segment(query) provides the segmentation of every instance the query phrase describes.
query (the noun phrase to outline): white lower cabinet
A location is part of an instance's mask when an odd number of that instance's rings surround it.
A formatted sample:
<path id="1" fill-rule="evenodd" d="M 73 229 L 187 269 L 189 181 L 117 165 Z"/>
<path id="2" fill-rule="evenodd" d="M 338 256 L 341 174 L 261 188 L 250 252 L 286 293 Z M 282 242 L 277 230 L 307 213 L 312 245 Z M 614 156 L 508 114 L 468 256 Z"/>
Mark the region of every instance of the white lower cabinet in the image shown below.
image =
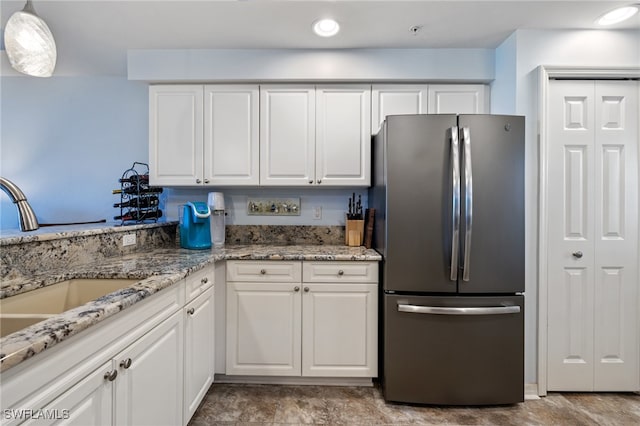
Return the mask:
<path id="1" fill-rule="evenodd" d="M 230 282 L 227 285 L 227 365 L 226 374 L 231 375 L 256 375 L 299 376 L 301 371 L 300 355 L 301 349 L 300 320 L 301 310 L 300 283 L 276 283 L 266 282 L 262 283 Z"/>
<path id="2" fill-rule="evenodd" d="M 27 424 L 112 425 L 186 425 L 214 380 L 214 267 L 210 266 L 190 275 L 185 279 L 113 317 L 37 356 L 3 373 L 1 383 L 3 425 Z"/>
<path id="3" fill-rule="evenodd" d="M 110 360 L 41 410 L 44 415 L 48 415 L 49 419 L 32 418 L 23 424 L 28 425 L 44 425 L 53 424 L 59 421 L 64 421 L 64 424 L 81 426 L 108 425 L 114 424 L 113 419 L 113 384 L 104 376 L 114 371 L 114 360 Z"/>
<path id="4" fill-rule="evenodd" d="M 97 425 L 175 425 L 182 424 L 181 380 L 182 376 L 182 312 L 177 312 L 150 331 L 115 357 L 108 361 L 42 409 L 28 424 L 54 424 L 62 420 L 66 424 L 82 426 Z"/>
<path id="5" fill-rule="evenodd" d="M 186 424 L 195 412 L 214 380 L 215 351 L 214 344 L 214 289 L 210 288 L 184 307 L 185 314 L 184 389 L 184 423 Z"/>
<path id="6" fill-rule="evenodd" d="M 270 261 L 227 261 L 227 330 L 226 375 L 300 376 L 313 377 L 377 377 L 377 262 L 292 262 Z M 302 278 L 302 270 L 308 268 L 321 274 L 309 273 L 309 281 Z M 281 281 L 272 282 L 276 274 Z"/>
<path id="7" fill-rule="evenodd" d="M 302 376 L 354 377 L 377 377 L 377 284 L 331 284 L 327 283 L 317 284 L 305 284 L 303 289 L 302 324 Z"/>
<path id="8" fill-rule="evenodd" d="M 118 375 L 114 381 L 115 387 L 115 425 L 182 425 L 182 388 L 183 366 L 183 316 L 180 310 L 150 332 L 144 337 L 120 353 L 115 360 L 118 370 Z"/>

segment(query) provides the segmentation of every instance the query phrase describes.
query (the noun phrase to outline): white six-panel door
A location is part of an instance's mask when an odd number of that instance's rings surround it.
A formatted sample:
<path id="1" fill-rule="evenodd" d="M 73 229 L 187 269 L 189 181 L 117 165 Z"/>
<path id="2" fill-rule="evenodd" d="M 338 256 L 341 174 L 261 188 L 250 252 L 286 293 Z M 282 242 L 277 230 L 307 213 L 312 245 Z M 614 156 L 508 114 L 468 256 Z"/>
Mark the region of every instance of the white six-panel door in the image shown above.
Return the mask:
<path id="1" fill-rule="evenodd" d="M 639 357 L 638 280 L 638 83 L 617 81 L 550 81 L 549 86 L 549 134 L 548 171 L 549 193 L 548 243 L 548 360 L 548 390 L 597 391 L 627 391 L 640 389 Z"/>

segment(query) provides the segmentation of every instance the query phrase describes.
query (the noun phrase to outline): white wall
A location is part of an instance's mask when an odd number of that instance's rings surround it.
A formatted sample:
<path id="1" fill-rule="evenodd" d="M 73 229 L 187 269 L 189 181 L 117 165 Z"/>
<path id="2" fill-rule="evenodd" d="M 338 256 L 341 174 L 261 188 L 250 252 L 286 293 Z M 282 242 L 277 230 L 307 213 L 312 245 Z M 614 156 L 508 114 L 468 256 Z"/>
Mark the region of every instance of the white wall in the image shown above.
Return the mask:
<path id="1" fill-rule="evenodd" d="M 110 190 L 118 187 L 118 177 L 135 161 L 147 161 L 148 120 L 147 85 L 141 82 L 131 82 L 122 77 L 54 77 L 46 79 L 26 77 L 2 77 L 0 152 L 0 175 L 12 181 L 22 189 L 33 208 L 39 221 L 45 223 L 87 221 L 112 218 L 117 211 L 112 206 L 117 200 Z M 17 210 L 4 193 L 0 191 L 0 229 L 18 229 Z"/>
<path id="2" fill-rule="evenodd" d="M 505 41 L 496 51 L 496 60 L 507 63 L 511 68 L 515 59 L 515 75 L 503 75 L 504 68 L 496 72 L 496 80 L 492 87 L 492 109 L 502 105 L 502 111 L 491 110 L 494 112 L 505 112 L 503 106 L 513 104 L 516 109 L 512 113 L 526 116 L 526 175 L 525 179 L 526 191 L 526 252 L 525 363 L 526 383 L 537 383 L 537 334 L 538 242 L 538 83 L 537 69 L 540 65 L 576 67 L 636 67 L 640 65 L 640 38 L 637 31 L 551 31 L 519 30 Z"/>

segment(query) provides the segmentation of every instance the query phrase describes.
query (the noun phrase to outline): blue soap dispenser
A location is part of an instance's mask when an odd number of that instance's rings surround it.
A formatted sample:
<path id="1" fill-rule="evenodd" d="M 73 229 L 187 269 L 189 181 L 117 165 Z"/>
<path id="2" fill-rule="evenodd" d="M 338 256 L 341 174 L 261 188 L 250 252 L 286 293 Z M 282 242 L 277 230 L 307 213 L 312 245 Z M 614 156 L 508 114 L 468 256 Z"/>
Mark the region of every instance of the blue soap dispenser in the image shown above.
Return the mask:
<path id="1" fill-rule="evenodd" d="M 187 202 L 183 207 L 183 212 L 180 224 L 180 247 L 188 249 L 206 249 L 211 247 L 210 220 L 210 209 L 206 202 Z"/>

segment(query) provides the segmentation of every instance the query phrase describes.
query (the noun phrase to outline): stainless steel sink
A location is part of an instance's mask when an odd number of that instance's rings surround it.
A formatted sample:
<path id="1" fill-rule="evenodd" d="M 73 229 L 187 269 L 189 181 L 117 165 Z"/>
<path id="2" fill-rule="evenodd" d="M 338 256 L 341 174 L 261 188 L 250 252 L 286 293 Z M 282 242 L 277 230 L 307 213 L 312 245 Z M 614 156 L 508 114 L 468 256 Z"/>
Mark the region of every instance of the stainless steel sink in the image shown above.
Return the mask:
<path id="1" fill-rule="evenodd" d="M 0 338 L 36 323 L 94 300 L 140 281 L 140 279 L 72 279 L 0 300 Z"/>

